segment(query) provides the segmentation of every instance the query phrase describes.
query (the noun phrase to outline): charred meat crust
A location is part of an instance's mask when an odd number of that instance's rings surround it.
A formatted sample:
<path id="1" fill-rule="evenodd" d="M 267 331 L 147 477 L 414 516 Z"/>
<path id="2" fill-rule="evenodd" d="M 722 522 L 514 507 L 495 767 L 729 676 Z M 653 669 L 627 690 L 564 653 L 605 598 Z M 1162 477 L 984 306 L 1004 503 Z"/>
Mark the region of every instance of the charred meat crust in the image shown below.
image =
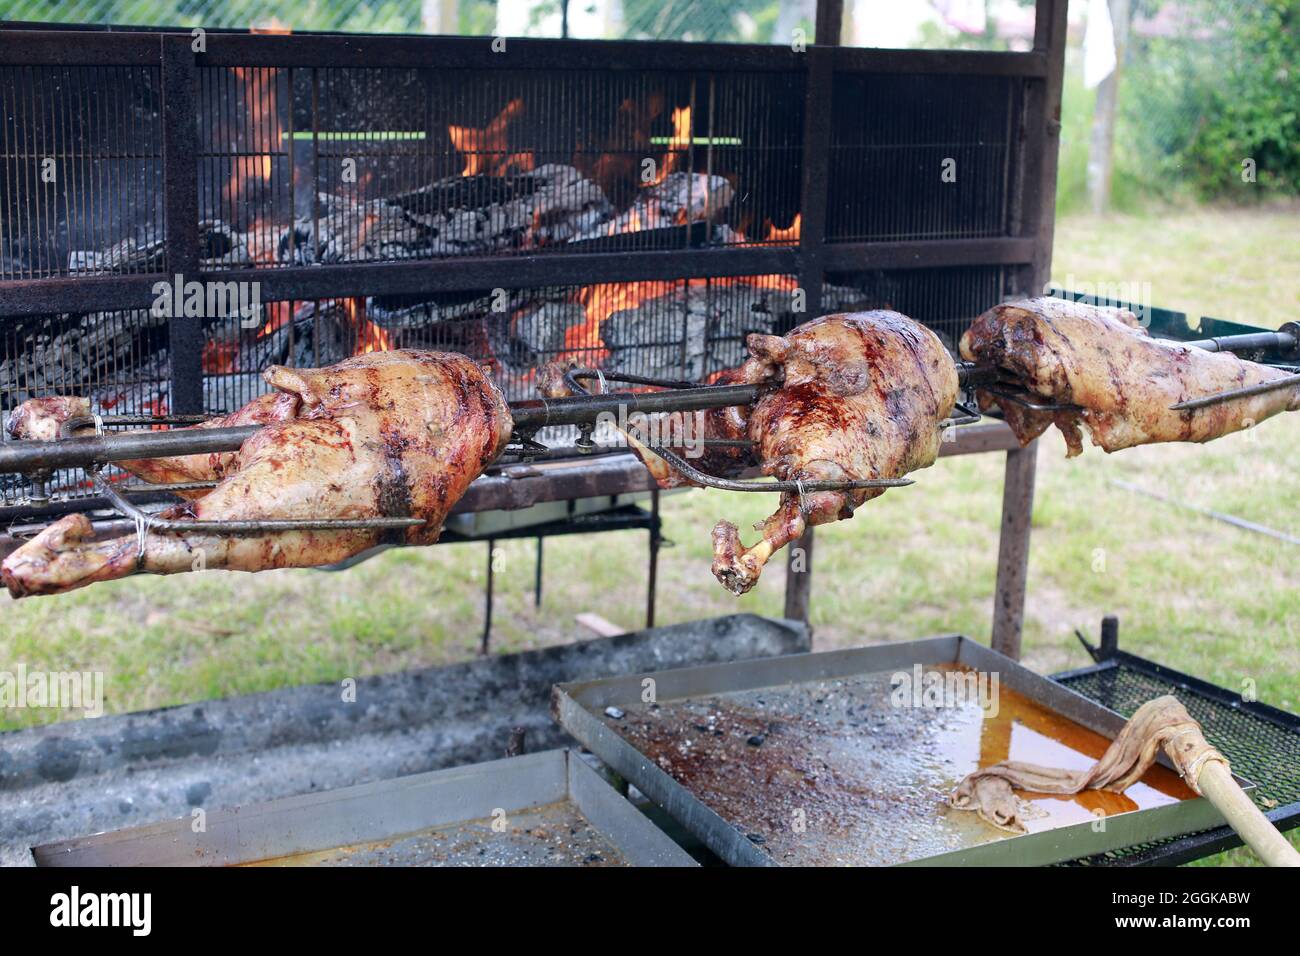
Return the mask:
<path id="1" fill-rule="evenodd" d="M 1054 421 L 1066 437 L 1069 457 L 1082 452 L 1081 426 L 1088 431 L 1094 444 L 1109 452 L 1142 444 L 1171 441 L 1205 442 L 1245 428 L 1275 414 L 1300 407 L 1300 389 L 1285 389 L 1193 410 L 1173 411 L 1170 406 L 1190 398 L 1277 379 L 1287 373 L 1224 353 L 1214 353 L 1150 337 L 1131 312 L 1050 298 L 1038 298 L 999 305 L 980 316 L 962 338 L 961 356 L 970 361 L 993 364 L 1024 389 L 1049 403 L 1079 406 L 1079 413 L 1030 413 L 995 398 L 1020 442 L 1027 445 Z"/>

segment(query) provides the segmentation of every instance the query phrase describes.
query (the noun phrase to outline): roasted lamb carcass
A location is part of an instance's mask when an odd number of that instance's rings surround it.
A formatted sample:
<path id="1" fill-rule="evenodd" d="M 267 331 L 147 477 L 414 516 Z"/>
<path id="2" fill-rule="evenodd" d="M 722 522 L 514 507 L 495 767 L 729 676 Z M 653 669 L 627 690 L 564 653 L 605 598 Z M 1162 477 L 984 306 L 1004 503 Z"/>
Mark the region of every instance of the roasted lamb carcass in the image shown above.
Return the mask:
<path id="1" fill-rule="evenodd" d="M 1062 411 L 1031 410 L 1000 396 L 981 393 L 981 403 L 999 405 L 1020 442 L 1025 445 L 1055 423 L 1065 436 L 1069 458 L 1082 452 L 1081 424 L 1088 430 L 1094 443 L 1109 452 L 1146 443 L 1183 441 L 1205 442 L 1248 427 L 1280 412 L 1300 409 L 1300 386 L 1225 401 L 1203 408 L 1175 412 L 1170 406 L 1186 400 L 1286 377 L 1288 373 L 1225 353 L 1216 353 L 1150 337 L 1131 312 L 1050 298 L 1037 298 L 998 305 L 979 317 L 962 337 L 960 348 L 964 360 L 996 366 L 1014 384 L 1045 404 L 1074 406 Z"/>
<path id="2" fill-rule="evenodd" d="M 447 513 L 472 482 L 503 449 L 511 433 L 512 417 L 502 395 L 476 364 L 462 355 L 417 351 L 368 353 L 322 369 L 269 368 L 263 376 L 277 392 L 220 421 L 223 425 L 268 422 L 235 453 L 128 464 L 149 481 L 205 476 L 220 479 L 210 492 L 161 516 L 174 519 L 223 520 L 415 517 L 425 522 L 400 531 L 365 529 L 268 532 L 235 536 L 208 532 L 146 533 L 142 547 L 137 534 L 97 542 L 85 515 L 65 516 L 8 556 L 0 568 L 0 578 L 14 596 L 56 593 L 138 572 L 173 573 L 201 567 L 251 571 L 330 564 L 354 556 L 382 542 L 426 544 L 436 541 Z"/>
<path id="3" fill-rule="evenodd" d="M 785 336 L 750 335 L 747 344 L 752 357 L 741 368 L 738 380 L 754 383 L 781 379 L 781 386 L 760 398 L 747 415 L 747 433 L 763 473 L 786 481 L 807 482 L 897 478 L 935 463 L 942 439 L 942 423 L 949 415 L 957 399 L 958 379 L 954 363 L 935 333 L 897 312 L 875 311 L 827 316 L 805 324 Z M 740 595 L 753 587 L 770 556 L 812 526 L 849 518 L 857 506 L 883 493 L 883 487 L 850 490 L 783 493 L 780 508 L 759 526 L 763 539 L 748 550 L 742 547 L 736 525 L 722 520 L 713 529 L 715 575 L 726 588 Z"/>

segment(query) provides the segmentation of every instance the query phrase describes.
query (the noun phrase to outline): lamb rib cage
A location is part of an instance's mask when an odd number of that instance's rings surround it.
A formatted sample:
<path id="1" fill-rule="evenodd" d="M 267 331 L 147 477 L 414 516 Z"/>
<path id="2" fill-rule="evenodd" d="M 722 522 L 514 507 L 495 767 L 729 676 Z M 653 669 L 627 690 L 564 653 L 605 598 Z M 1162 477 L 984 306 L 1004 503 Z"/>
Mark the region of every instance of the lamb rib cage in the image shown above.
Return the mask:
<path id="1" fill-rule="evenodd" d="M 209 34 L 207 52 L 193 53 L 188 34 L 0 29 L 0 77 L 8 96 L 0 139 L 0 215 L 11 224 L 0 247 L 0 412 L 31 396 L 81 390 L 114 415 L 220 412 L 239 406 L 265 389 L 258 373 L 268 364 L 321 365 L 372 347 L 450 348 L 487 363 L 511 400 L 531 398 L 534 370 L 561 355 L 631 376 L 699 380 L 741 360 L 747 332 L 781 332 L 822 311 L 893 307 L 923 320 L 953 344 L 973 315 L 1028 283 L 1040 197 L 1024 167 L 1033 148 L 1021 131 L 1048 74 L 1043 55 L 877 51 L 708 44 L 510 40 L 510 56 L 492 54 L 487 41 L 459 38 Z M 258 283 L 261 305 L 255 320 L 158 318 L 153 285 L 178 273 L 201 281 Z M 95 493 L 80 476 L 55 474 L 50 484 L 69 496 Z M 940 193 L 938 160 L 955 157 L 962 175 Z M 5 478 L 0 505 L 21 501 L 27 485 Z M 53 160 L 54 182 L 38 188 L 43 160 Z"/>

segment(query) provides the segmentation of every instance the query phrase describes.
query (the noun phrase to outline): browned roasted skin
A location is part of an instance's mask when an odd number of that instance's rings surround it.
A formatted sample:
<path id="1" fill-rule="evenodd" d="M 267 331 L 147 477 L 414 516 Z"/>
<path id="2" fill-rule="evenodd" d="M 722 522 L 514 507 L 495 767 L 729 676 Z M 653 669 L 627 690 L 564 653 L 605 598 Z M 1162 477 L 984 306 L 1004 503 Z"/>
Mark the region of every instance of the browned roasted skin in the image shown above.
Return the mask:
<path id="1" fill-rule="evenodd" d="M 223 477 L 238 458 L 237 451 L 185 456 L 123 461 L 116 463 L 123 469 L 150 483 L 169 483 L 215 481 Z M 86 398 L 61 396 L 28 400 L 17 407 L 10 415 L 7 428 L 14 439 L 48 441 L 57 439 L 64 422 L 90 414 L 90 403 Z M 219 428 L 287 421 L 297 416 L 301 400 L 295 394 L 277 391 L 254 399 L 238 410 L 191 427 L 198 428 Z M 203 497 L 207 490 L 179 493 L 183 498 Z M 77 431 L 78 436 L 89 432 Z"/>
<path id="2" fill-rule="evenodd" d="M 742 380 L 756 382 L 783 375 L 783 386 L 758 400 L 749 417 L 748 434 L 755 444 L 763 472 L 782 480 L 853 480 L 900 477 L 935 462 L 942 438 L 940 423 L 949 416 L 958 395 L 956 367 L 937 336 L 925 327 L 893 311 L 831 315 L 805 324 L 785 336 L 751 335 L 747 341 L 752 357 L 741 369 Z M 726 588 L 740 595 L 753 587 L 770 556 L 811 526 L 849 518 L 857 506 L 883 493 L 883 489 L 783 494 L 780 509 L 758 526 L 763 540 L 744 550 L 734 524 L 721 520 L 713 529 L 715 575 Z"/>
<path id="3" fill-rule="evenodd" d="M 0 575 L 13 596 L 56 593 L 137 572 L 170 573 L 208 567 L 249 571 L 330 564 L 355 555 L 385 541 L 426 544 L 436 541 L 447 513 L 472 482 L 503 449 L 510 436 L 511 415 L 502 395 L 475 363 L 461 355 L 420 351 L 372 352 L 317 371 L 272 367 L 263 376 L 280 393 L 297 397 L 299 417 L 269 424 L 243 443 L 226 475 L 208 495 L 164 515 L 209 520 L 415 516 L 426 523 L 396 533 L 367 530 L 277 532 L 247 536 L 224 536 L 205 533 L 148 533 L 142 558 L 136 535 L 93 542 L 91 525 L 83 515 L 67 515 L 10 555 L 0 568 Z"/>
<path id="4" fill-rule="evenodd" d="M 755 464 L 753 451 L 748 445 L 721 445 L 689 444 L 702 439 L 742 441 L 747 438 L 750 407 L 746 406 L 730 406 L 683 414 L 682 429 L 689 429 L 687 447 L 673 449 L 703 473 L 723 477 L 734 477 Z M 629 447 L 642 461 L 659 487 L 666 489 L 698 485 L 676 471 L 646 446 L 647 435 L 638 429 L 620 430 Z M 543 367 L 538 376 L 537 387 L 540 394 L 549 398 L 566 397 L 573 394 L 563 377 L 579 365 L 571 360 L 558 360 Z M 744 384 L 741 368 L 718 371 L 706 384 L 720 386 Z M 665 425 L 667 415 L 647 416 L 646 425 L 655 434 L 662 436 L 671 431 Z"/>
<path id="5" fill-rule="evenodd" d="M 1150 337 L 1131 312 L 1050 298 L 1037 298 L 998 305 L 979 317 L 962 337 L 960 348 L 964 360 L 995 365 L 1025 390 L 1052 403 L 1077 405 L 1081 412 L 1033 412 L 994 396 L 982 396 L 985 405 L 990 397 L 1000 406 L 1021 443 L 1026 444 L 1055 423 L 1066 437 L 1069 458 L 1082 452 L 1081 424 L 1088 429 L 1094 444 L 1109 452 L 1141 444 L 1178 441 L 1205 442 L 1248 427 L 1281 412 L 1300 408 L 1300 386 L 1227 401 L 1196 410 L 1172 411 L 1169 406 L 1182 401 L 1281 378 L 1289 373 L 1241 359 L 1230 353 L 1215 353 Z"/>

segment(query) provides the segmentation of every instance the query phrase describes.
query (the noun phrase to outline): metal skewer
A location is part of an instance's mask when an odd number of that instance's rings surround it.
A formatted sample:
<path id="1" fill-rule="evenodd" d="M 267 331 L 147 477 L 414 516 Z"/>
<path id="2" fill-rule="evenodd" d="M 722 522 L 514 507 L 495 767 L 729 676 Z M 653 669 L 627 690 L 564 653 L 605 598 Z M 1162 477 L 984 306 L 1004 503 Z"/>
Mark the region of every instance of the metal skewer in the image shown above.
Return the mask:
<path id="1" fill-rule="evenodd" d="M 1010 386 L 1004 382 L 999 384 L 981 386 L 980 390 L 1034 412 L 1057 413 L 1063 412 L 1070 413 L 1077 413 L 1083 410 L 1080 406 L 1061 403 L 1048 403 L 1037 401 L 1036 397 L 1021 389 Z"/>
<path id="2" fill-rule="evenodd" d="M 376 530 L 401 529 L 426 524 L 424 519 L 413 517 L 380 517 L 360 519 L 261 519 L 239 520 L 176 520 L 159 518 L 132 505 L 122 493 L 103 477 L 98 469 L 91 473 L 95 486 L 116 509 L 146 530 L 165 532 L 204 532 L 221 535 L 252 535 L 278 531 L 323 530 Z"/>
<path id="3" fill-rule="evenodd" d="M 191 428 L 115 433 L 53 441 L 15 441 L 0 443 L 0 473 L 22 473 L 71 467 L 84 467 L 107 462 L 234 451 L 265 426 L 249 425 L 218 428 Z M 752 403 L 769 386 L 761 385 L 705 386 L 660 393 L 616 393 L 596 396 L 584 394 L 566 398 L 527 400 L 510 404 L 515 430 L 525 435 L 546 426 L 594 424 L 602 415 L 639 412 L 690 411 Z"/>
<path id="4" fill-rule="evenodd" d="M 769 482 L 721 478 L 698 470 L 674 452 L 661 445 L 652 445 L 637 438 L 644 448 L 664 461 L 683 476 L 701 485 L 726 491 L 797 493 L 899 487 L 915 484 L 914 480 L 903 478 L 840 480 L 778 481 Z M 654 379 L 641 376 L 606 375 L 595 369 L 573 369 L 566 373 L 565 381 L 570 388 L 584 395 L 588 394 L 579 379 L 628 382 L 661 387 L 669 390 L 697 394 L 722 387 Z M 754 401 L 766 390 L 780 383 L 773 382 L 758 386 L 728 386 L 737 389 L 755 389 Z M 754 442 L 702 439 L 707 444 L 730 445 L 739 447 L 752 446 Z"/>
<path id="5" fill-rule="evenodd" d="M 1170 410 L 1181 411 L 1195 410 L 1239 398 L 1249 397 L 1287 388 L 1300 387 L 1300 375 L 1291 375 L 1270 381 L 1237 388 L 1193 399 L 1188 399 L 1170 406 Z"/>
<path id="6" fill-rule="evenodd" d="M 878 488 L 903 487 L 916 483 L 911 479 L 905 478 L 842 480 L 777 481 L 772 482 L 726 479 L 706 474 L 696 469 L 679 456 L 664 447 L 645 445 L 652 453 L 661 458 L 684 476 L 700 484 L 721 490 L 747 492 L 788 492 L 797 493 Z"/>

